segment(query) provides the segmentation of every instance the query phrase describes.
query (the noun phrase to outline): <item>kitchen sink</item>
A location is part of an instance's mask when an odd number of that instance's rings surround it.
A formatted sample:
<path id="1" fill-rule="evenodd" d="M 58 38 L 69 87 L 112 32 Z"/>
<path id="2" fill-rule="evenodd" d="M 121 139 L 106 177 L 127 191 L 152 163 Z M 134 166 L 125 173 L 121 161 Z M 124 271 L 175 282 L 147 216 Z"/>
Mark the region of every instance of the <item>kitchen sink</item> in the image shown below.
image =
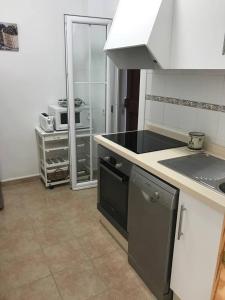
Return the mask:
<path id="1" fill-rule="evenodd" d="M 177 158 L 159 161 L 159 163 L 179 173 L 188 177 L 221 193 L 225 193 L 225 160 L 215 157 L 206 153 L 201 152 L 201 153 L 194 154 Z"/>

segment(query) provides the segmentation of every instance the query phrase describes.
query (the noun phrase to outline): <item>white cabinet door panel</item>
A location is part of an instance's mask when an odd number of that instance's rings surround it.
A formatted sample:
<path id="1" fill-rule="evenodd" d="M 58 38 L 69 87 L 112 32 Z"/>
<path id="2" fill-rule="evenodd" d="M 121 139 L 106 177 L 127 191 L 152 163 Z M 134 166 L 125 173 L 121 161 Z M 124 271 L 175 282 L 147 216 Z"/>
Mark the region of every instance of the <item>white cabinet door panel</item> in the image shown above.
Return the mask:
<path id="1" fill-rule="evenodd" d="M 225 0 L 187 0 L 174 0 L 174 18 L 172 34 L 171 63 L 170 69 L 225 69 L 225 55 L 222 55 L 223 45 L 225 30 Z"/>
<path id="2" fill-rule="evenodd" d="M 202 202 L 181 191 L 180 194 L 176 233 L 173 260 L 171 282 L 171 289 L 183 300 L 209 300 L 210 298 L 214 277 L 220 240 L 224 216 L 222 212 L 219 212 L 208 206 Z M 181 207 L 184 207 L 182 224 L 180 224 Z M 180 229 L 183 234 L 178 241 L 179 224 L 180 225 Z"/>

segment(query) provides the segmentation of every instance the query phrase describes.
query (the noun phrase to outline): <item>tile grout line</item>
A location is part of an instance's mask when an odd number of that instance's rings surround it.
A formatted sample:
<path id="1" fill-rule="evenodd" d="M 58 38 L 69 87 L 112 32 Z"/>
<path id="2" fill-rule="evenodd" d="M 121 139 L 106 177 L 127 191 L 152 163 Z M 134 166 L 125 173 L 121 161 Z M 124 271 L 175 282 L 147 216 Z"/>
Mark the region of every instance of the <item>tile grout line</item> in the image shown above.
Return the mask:
<path id="1" fill-rule="evenodd" d="M 59 296 L 61 299 L 62 300 L 63 300 L 63 297 L 59 288 L 54 277 L 54 275 L 50 267 L 49 268 L 49 264 L 47 262 L 45 263 L 49 271 L 49 275 L 47 276 L 51 277 L 54 282 L 55 286 Z M 46 257 L 43 249 L 42 243 L 41 245 L 40 241 L 37 241 L 39 245 L 40 249 L 40 251 L 41 251 L 44 258 L 46 261 Z M 35 230 L 33 222 L 31 223 L 33 234 L 36 241 L 35 235 L 36 237 L 36 230 Z M 30 219 L 30 216 L 29 217 Z"/>
<path id="2" fill-rule="evenodd" d="M 52 274 L 47 274 L 49 275 L 46 275 L 37 279 L 36 279 L 32 281 L 30 281 L 16 287 L 10 288 L 4 291 L 3 294 L 7 295 L 10 291 L 12 291 L 25 287 L 37 282 L 47 278 L 52 276 L 50 275 Z"/>
<path id="3" fill-rule="evenodd" d="M 56 287 L 57 293 L 58 291 L 59 296 L 61 299 L 62 300 L 63 300 L 63 297 L 61 293 L 60 288 L 59 288 L 55 279 L 54 274 L 49 266 L 49 265 L 46 261 L 46 264 L 49 270 L 51 278 L 52 278 Z M 42 245 L 40 244 L 41 251 L 45 259 L 47 260 L 46 256 L 43 249 Z"/>
<path id="4" fill-rule="evenodd" d="M 96 275 L 101 279 L 101 276 L 100 278 L 99 274 L 96 269 L 92 261 L 92 259 L 88 258 L 90 259 L 87 259 L 91 264 L 93 268 L 93 270 L 88 270 L 88 272 L 90 272 Z M 56 279 L 55 281 L 54 271 L 53 273 L 50 269 L 51 276 L 52 276 L 54 281 L 57 288 L 57 290 L 62 300 L 64 299 L 61 293 L 61 291 L 57 284 Z M 55 272 L 56 274 L 59 273 L 60 273 L 67 270 L 74 270 L 77 268 L 73 267 L 67 267 L 69 268 L 65 268 L 59 271 Z M 100 295 L 100 294 L 105 292 L 107 290 L 107 286 L 105 284 L 104 282 L 104 284 L 106 288 L 105 290 L 100 293 L 96 295 L 93 295 L 83 300 L 87 300 L 94 296 Z M 87 272 L 87 270 L 83 270 L 83 271 L 79 273 L 81 274 Z"/>
<path id="5" fill-rule="evenodd" d="M 60 298 L 62 299 L 60 300 L 63 300 L 63 297 L 60 289 L 55 279 L 54 274 L 50 269 L 51 276 L 55 284 L 57 290 Z"/>

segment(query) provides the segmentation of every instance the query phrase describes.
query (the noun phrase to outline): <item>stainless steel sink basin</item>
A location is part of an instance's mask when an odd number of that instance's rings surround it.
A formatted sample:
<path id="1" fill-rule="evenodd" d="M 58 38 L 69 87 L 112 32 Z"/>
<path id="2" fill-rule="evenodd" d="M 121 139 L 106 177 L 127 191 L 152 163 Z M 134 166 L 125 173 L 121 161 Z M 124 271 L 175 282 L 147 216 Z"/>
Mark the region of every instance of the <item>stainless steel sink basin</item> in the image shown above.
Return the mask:
<path id="1" fill-rule="evenodd" d="M 188 177 L 217 191 L 221 193 L 225 193 L 225 160 L 221 159 L 205 153 L 198 153 L 182 157 L 171 159 L 158 161 L 163 165 Z"/>

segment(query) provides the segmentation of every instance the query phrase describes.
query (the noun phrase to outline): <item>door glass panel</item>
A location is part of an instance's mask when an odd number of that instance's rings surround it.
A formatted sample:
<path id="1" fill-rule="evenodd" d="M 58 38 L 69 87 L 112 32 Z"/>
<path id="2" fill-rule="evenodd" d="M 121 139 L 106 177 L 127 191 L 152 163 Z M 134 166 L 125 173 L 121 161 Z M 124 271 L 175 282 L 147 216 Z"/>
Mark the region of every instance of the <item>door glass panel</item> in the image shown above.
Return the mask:
<path id="1" fill-rule="evenodd" d="M 103 50 L 106 39 L 106 35 L 107 31 L 106 30 L 106 26 L 98 25 L 91 25 L 90 29 L 91 55 L 91 81 L 94 82 L 105 82 L 106 80 L 106 56 Z"/>
<path id="2" fill-rule="evenodd" d="M 91 89 L 91 96 L 92 106 L 91 104 L 92 112 L 92 126 L 93 134 L 100 133 L 105 133 L 106 129 L 106 88 L 105 84 L 92 84 Z"/>
<path id="3" fill-rule="evenodd" d="M 97 145 L 96 141 L 94 140 L 94 136 L 90 137 L 92 138 L 92 179 L 95 180 L 97 179 L 97 174 L 98 164 L 98 160 Z"/>
<path id="4" fill-rule="evenodd" d="M 107 30 L 106 26 L 98 25 L 91 25 L 90 29 L 91 51 L 91 63 L 90 68 L 91 70 L 90 75 L 92 84 L 90 88 L 91 90 L 90 96 L 91 98 L 92 120 L 92 128 L 93 134 L 100 133 L 105 133 L 106 129 L 106 83 L 105 85 L 106 79 L 106 56 L 103 50 L 106 39 Z"/>
<path id="5" fill-rule="evenodd" d="M 85 105 L 90 105 L 89 96 L 89 90 L 88 86 L 89 87 L 88 83 L 84 84 L 86 83 L 74 83 L 73 87 L 74 89 L 74 99 L 79 98 L 83 100 Z"/>
<path id="6" fill-rule="evenodd" d="M 91 180 L 90 179 L 90 137 L 88 136 L 82 136 L 84 137 L 77 136 L 76 142 L 77 156 L 77 181 L 78 183 Z"/>
<path id="7" fill-rule="evenodd" d="M 73 95 L 75 102 L 76 130 L 75 134 L 76 138 L 76 166 L 76 184 L 87 182 L 97 179 L 97 146 L 95 140 L 94 142 L 93 134 L 100 133 L 105 133 L 106 129 L 106 56 L 103 50 L 106 39 L 107 29 L 106 25 L 97 25 L 73 23 L 72 37 L 73 39 Z"/>
<path id="8" fill-rule="evenodd" d="M 89 88 L 90 74 L 90 59 L 89 61 L 90 54 L 89 49 L 90 45 L 89 36 L 90 29 L 90 25 L 86 24 L 81 24 L 73 23 L 73 75 L 74 79 L 73 86 L 73 93 L 75 101 L 75 117 L 76 125 L 75 123 L 76 131 L 76 171 L 77 183 L 86 182 L 90 181 L 91 175 L 91 162 L 90 155 L 91 151 L 90 134 L 90 92 Z"/>
<path id="9" fill-rule="evenodd" d="M 89 80 L 89 59 L 88 61 L 89 53 L 89 25 L 87 24 L 81 24 L 73 23 L 73 72 L 74 82 L 81 82 L 85 81 L 88 82 Z"/>

